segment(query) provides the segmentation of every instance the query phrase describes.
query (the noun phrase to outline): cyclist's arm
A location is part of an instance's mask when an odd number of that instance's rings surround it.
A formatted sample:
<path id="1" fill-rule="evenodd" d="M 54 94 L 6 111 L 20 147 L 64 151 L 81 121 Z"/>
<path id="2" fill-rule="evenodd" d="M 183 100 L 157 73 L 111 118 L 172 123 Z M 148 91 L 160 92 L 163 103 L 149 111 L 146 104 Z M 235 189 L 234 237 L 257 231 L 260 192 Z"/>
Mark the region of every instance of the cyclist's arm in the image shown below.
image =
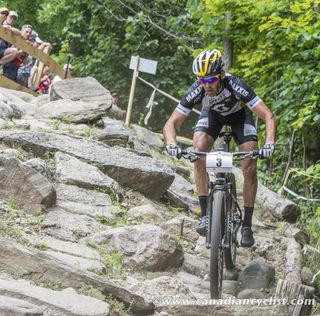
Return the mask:
<path id="1" fill-rule="evenodd" d="M 163 133 L 166 144 L 176 144 L 176 132 L 179 127 L 180 127 L 187 117 L 181 113 L 176 110 L 175 110 L 167 121 L 163 129 Z"/>
<path id="2" fill-rule="evenodd" d="M 258 116 L 258 117 L 264 121 L 266 126 L 266 130 L 265 143 L 275 143 L 276 131 L 276 119 L 274 115 L 261 99 L 261 101 L 251 110 Z"/>

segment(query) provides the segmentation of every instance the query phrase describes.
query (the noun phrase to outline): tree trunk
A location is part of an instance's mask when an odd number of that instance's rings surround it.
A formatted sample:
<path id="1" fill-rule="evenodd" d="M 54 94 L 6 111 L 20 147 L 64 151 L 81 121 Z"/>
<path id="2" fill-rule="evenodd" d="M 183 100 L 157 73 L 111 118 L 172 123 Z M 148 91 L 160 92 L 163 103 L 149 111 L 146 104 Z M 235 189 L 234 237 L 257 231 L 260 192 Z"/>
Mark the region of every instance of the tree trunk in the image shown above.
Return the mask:
<path id="1" fill-rule="evenodd" d="M 279 220 L 283 220 L 292 223 L 296 221 L 301 211 L 298 205 L 286 198 L 281 197 L 280 195 L 272 191 L 260 183 L 258 183 L 258 186 L 256 198 L 256 203 L 263 212 L 271 213 L 273 217 Z M 242 171 L 238 168 L 233 168 L 234 173 L 236 177 L 238 187 L 242 187 L 244 179 L 242 173 Z"/>
<path id="2" fill-rule="evenodd" d="M 225 27 L 224 31 L 223 50 L 223 56 L 224 64 L 225 64 L 224 68 L 226 72 L 230 69 L 232 65 L 233 47 L 232 42 L 229 35 L 230 33 L 230 26 L 232 18 L 232 16 L 231 12 L 227 12 L 225 15 Z"/>

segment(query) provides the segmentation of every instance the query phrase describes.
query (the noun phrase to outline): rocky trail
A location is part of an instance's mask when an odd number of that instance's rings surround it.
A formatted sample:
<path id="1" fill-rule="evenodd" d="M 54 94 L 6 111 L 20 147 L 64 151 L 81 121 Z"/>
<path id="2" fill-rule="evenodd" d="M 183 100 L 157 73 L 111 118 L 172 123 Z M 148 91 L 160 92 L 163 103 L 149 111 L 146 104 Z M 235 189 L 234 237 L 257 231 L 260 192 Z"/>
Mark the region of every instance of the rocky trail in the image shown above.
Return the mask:
<path id="1" fill-rule="evenodd" d="M 198 203 L 194 191 L 192 164 L 174 160 L 165 155 L 163 142 L 157 135 L 135 124 L 128 128 L 116 118 L 118 109 L 112 106 L 110 93 L 93 78 L 77 78 L 55 83 L 50 96 L 35 97 L 23 93 L 0 88 L 0 217 L 0 315 L 36 316 L 71 315 L 95 316 L 110 315 L 269 315 L 317 315 L 316 306 L 303 306 L 300 312 L 295 304 L 262 304 L 263 299 L 279 299 L 287 295 L 297 298 L 299 293 L 311 298 L 317 284 L 311 283 L 313 275 L 310 270 L 302 266 L 300 260 L 320 251 L 308 245 L 308 236 L 304 236 L 294 224 L 300 212 L 296 204 L 259 185 L 253 228 L 256 242 L 252 249 L 238 248 L 236 269 L 224 272 L 223 297 L 225 304 L 209 304 L 209 251 L 205 247 L 204 239 L 195 233 Z M 238 193 L 241 202 L 242 173 L 236 170 Z M 256 300 L 254 304 L 238 303 L 244 299 Z"/>

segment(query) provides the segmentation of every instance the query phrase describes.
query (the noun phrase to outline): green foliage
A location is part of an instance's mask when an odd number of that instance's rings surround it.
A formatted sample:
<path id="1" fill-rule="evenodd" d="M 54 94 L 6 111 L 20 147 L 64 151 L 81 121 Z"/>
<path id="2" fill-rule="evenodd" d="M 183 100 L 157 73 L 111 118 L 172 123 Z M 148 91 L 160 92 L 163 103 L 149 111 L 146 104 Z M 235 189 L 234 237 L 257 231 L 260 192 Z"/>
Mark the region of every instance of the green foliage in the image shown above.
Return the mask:
<path id="1" fill-rule="evenodd" d="M 112 311 L 111 314 L 120 315 L 118 316 L 123 316 L 127 315 L 127 313 L 130 309 L 131 305 L 129 308 L 125 308 L 125 306 L 123 302 L 120 302 L 111 295 L 113 294 L 109 294 L 106 298 L 106 300 L 111 306 Z"/>
<path id="2" fill-rule="evenodd" d="M 116 250 L 112 250 L 105 253 L 103 258 L 105 266 L 106 266 L 106 274 L 108 277 L 117 278 L 121 278 L 124 276 L 123 263 L 123 255 L 120 251 Z"/>

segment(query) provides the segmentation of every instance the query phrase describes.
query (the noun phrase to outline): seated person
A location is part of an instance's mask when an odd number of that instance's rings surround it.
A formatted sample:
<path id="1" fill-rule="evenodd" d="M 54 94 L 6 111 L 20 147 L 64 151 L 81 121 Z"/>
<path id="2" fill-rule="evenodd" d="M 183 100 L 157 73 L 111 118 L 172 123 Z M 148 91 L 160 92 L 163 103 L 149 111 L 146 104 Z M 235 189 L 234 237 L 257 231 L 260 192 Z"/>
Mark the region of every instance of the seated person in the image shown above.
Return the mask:
<path id="1" fill-rule="evenodd" d="M 3 25 L 6 25 L 13 26 L 16 22 L 18 18 L 18 14 L 14 11 L 10 11 L 6 19 L 3 23 Z"/>
<path id="2" fill-rule="evenodd" d="M 48 66 L 45 66 L 41 79 L 39 87 L 39 93 L 43 94 L 47 94 L 49 93 L 49 89 L 51 82 L 50 77 L 49 79 L 50 71 L 50 70 Z"/>
<path id="3" fill-rule="evenodd" d="M 3 66 L 3 74 L 10 79 L 16 81 L 17 79 L 17 72 L 18 68 L 22 65 L 24 61 L 27 56 L 23 51 L 16 48 L 7 42 L 1 39 L 0 44 L 0 62 Z M 20 35 L 26 40 L 28 40 L 30 35 L 32 31 L 32 27 L 29 25 L 24 25 L 21 30 Z"/>
<path id="4" fill-rule="evenodd" d="M 31 72 L 31 70 L 36 61 L 37 60 L 30 55 L 28 55 L 25 59 L 23 63 L 23 65 L 18 68 L 17 77 L 17 81 L 19 84 L 28 88 L 30 86 L 29 83 Z M 28 41 L 35 47 L 37 47 L 35 40 L 35 35 L 33 30 L 30 36 Z"/>
<path id="5" fill-rule="evenodd" d="M 7 18 L 9 14 L 9 10 L 7 8 L 3 7 L 1 7 L 0 10 L 0 25 L 3 25 L 4 22 Z"/>

